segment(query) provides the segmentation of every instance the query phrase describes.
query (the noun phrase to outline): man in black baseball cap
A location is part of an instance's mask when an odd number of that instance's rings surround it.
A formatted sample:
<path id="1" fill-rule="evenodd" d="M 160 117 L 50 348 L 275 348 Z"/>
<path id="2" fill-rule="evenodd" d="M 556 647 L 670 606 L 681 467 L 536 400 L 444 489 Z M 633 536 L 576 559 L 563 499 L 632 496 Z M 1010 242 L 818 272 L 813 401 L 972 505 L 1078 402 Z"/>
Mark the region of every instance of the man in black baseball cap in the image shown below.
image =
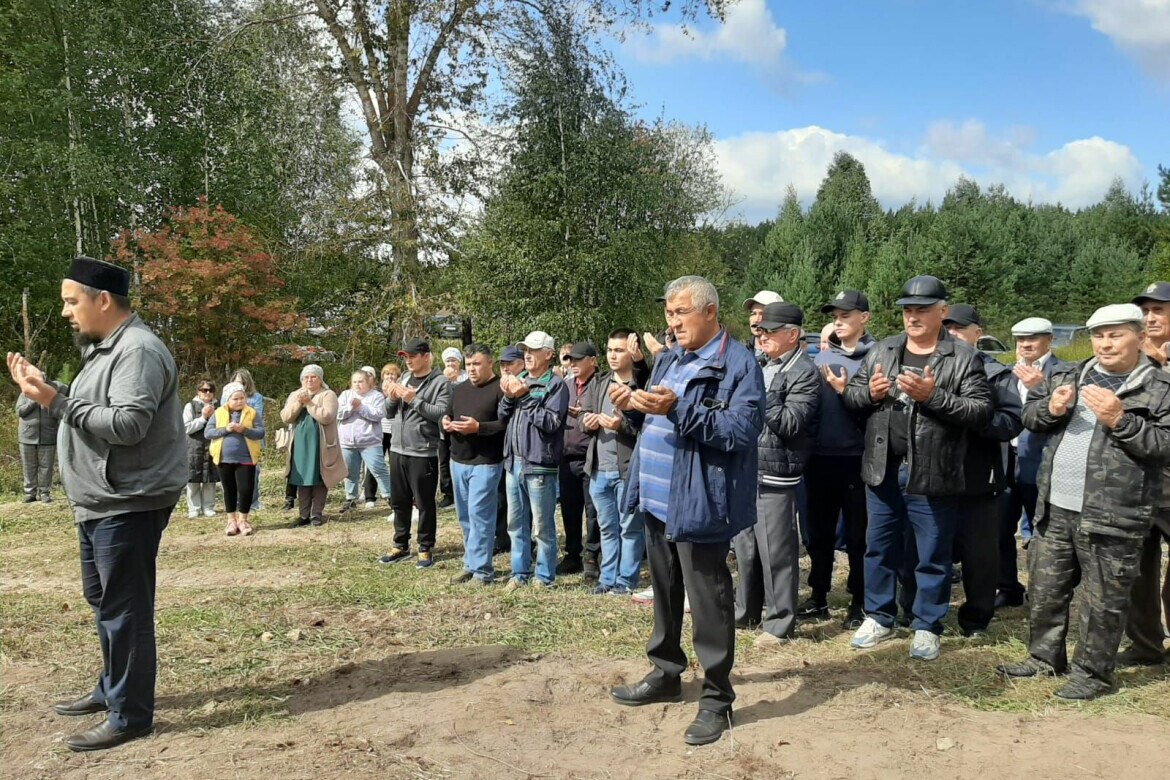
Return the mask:
<path id="1" fill-rule="evenodd" d="M 591 437 L 581 426 L 583 415 L 596 411 L 590 406 L 594 385 L 598 380 L 596 348 L 591 342 L 575 342 L 568 351 L 569 363 L 565 383 L 568 388 L 568 416 L 565 421 L 563 454 L 559 465 L 558 482 L 562 524 L 565 535 L 564 555 L 557 566 L 556 573 L 562 575 L 583 572 L 585 580 L 594 581 L 598 579 L 601 548 L 601 538 L 596 509 L 590 496 L 590 478 L 585 467 Z"/>
<path id="2" fill-rule="evenodd" d="M 828 596 L 831 588 L 839 519 L 844 519 L 846 548 L 849 564 L 847 589 L 852 598 L 842 625 L 854 631 L 864 622 L 864 562 L 867 521 L 865 485 L 861 478 L 864 437 L 863 423 L 843 405 L 841 394 L 876 341 L 865 331 L 869 320 L 869 301 L 862 291 L 846 289 L 839 292 L 819 310 L 832 317 L 832 329 L 827 346 L 819 351 L 814 359 L 821 376 L 817 435 L 810 460 L 804 471 L 808 511 L 806 546 L 810 557 L 808 581 L 811 591 L 809 598 L 798 607 L 799 619 L 817 620 L 829 617 Z"/>
<path id="3" fill-rule="evenodd" d="M 950 601 L 953 538 L 958 520 L 958 498 L 965 489 L 964 466 L 969 432 L 983 430 L 992 419 L 993 405 L 984 364 L 973 348 L 954 339 L 942 328 L 947 312 L 945 286 L 934 276 L 918 276 L 907 281 L 896 304 L 902 307 L 904 331 L 877 344 L 844 390 L 844 405 L 867 419 L 862 475 L 866 484 L 869 519 L 865 565 L 865 610 L 868 615 L 850 642 L 855 649 L 871 648 L 895 635 L 897 575 L 904 555 L 906 534 L 913 534 L 919 561 L 914 573 L 918 593 L 913 604 L 911 658 L 927 661 L 938 658 L 943 623 Z"/>
<path id="4" fill-rule="evenodd" d="M 1131 644 L 1118 654 L 1117 661 L 1122 666 L 1160 664 L 1170 660 L 1170 652 L 1165 650 L 1164 642 L 1166 635 L 1162 618 L 1163 608 L 1170 616 L 1170 573 L 1162 580 L 1161 553 L 1162 539 L 1170 539 L 1170 490 L 1167 499 L 1155 512 L 1154 524 L 1145 540 L 1141 553 L 1138 576 L 1133 586 L 1131 604 L 1125 631 Z M 1170 348 L 1170 282 L 1160 281 L 1149 285 L 1132 301 L 1142 309 L 1146 336 L 1143 347 L 1148 356 L 1166 369 L 1170 364 L 1167 359 Z M 1170 485 L 1170 474 L 1163 479 Z"/>
<path id="5" fill-rule="evenodd" d="M 404 346 L 397 353 L 398 357 L 413 357 L 422 354 L 430 353 L 431 349 L 428 340 L 421 338 L 412 338 L 405 342 Z"/>

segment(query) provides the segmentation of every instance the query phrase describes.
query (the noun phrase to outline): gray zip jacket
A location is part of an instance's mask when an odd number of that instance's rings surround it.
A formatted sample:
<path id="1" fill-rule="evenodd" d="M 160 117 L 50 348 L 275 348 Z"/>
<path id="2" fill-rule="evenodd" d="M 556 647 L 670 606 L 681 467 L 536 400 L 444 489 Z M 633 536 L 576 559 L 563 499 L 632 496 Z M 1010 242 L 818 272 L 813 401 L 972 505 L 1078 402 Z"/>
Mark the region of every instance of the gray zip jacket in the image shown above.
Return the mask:
<path id="1" fill-rule="evenodd" d="M 85 348 L 81 368 L 70 387 L 57 386 L 59 393 L 48 408 L 61 423 L 58 436 L 58 452 L 62 481 L 77 523 L 133 512 L 156 510 L 176 505 L 188 477 L 177 369 L 168 349 L 134 313 L 102 342 Z"/>
<path id="2" fill-rule="evenodd" d="M 449 405 L 452 385 L 440 370 L 434 368 L 416 388 L 416 397 L 410 404 L 391 398 L 386 398 L 385 417 L 394 421 L 394 431 L 391 448 L 392 453 L 417 457 L 437 457 L 441 430 L 439 424 Z M 410 379 L 408 374 L 403 384 Z"/>

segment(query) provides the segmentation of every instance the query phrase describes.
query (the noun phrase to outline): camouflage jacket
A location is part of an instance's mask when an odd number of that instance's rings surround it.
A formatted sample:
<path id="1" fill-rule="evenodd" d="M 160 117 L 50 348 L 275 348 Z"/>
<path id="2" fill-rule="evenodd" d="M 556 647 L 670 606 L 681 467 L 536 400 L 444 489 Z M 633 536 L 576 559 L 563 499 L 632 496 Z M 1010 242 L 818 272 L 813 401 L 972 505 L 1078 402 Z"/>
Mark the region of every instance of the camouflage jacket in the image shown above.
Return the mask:
<path id="1" fill-rule="evenodd" d="M 1125 411 L 1118 425 L 1110 431 L 1097 423 L 1091 441 L 1086 474 L 1082 526 L 1087 531 L 1115 536 L 1144 536 L 1149 530 L 1155 510 L 1162 502 L 1164 466 L 1170 462 L 1170 375 L 1142 361 L 1117 394 Z M 1049 395 L 1060 385 L 1073 384 L 1079 391 L 1088 370 L 1096 365 L 1096 358 L 1091 358 L 1080 363 L 1063 366 L 1030 392 L 1023 413 L 1023 423 L 1028 430 L 1049 435 L 1039 473 L 1036 518 L 1042 523 L 1047 516 L 1053 459 L 1071 415 L 1071 410 L 1062 417 L 1054 417 L 1049 410 Z"/>

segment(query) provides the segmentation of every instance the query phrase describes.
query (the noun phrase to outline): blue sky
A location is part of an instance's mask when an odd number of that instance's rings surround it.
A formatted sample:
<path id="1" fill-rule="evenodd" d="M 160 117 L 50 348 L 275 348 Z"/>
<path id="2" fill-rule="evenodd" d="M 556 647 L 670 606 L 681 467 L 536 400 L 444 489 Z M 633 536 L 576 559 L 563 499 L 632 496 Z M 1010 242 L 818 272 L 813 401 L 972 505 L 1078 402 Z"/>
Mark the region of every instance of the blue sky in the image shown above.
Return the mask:
<path id="1" fill-rule="evenodd" d="M 1170 165 L 1170 0 L 738 0 L 723 25 L 704 19 L 686 35 L 662 17 L 648 34 L 634 33 L 614 50 L 644 114 L 706 125 L 714 135 L 721 174 L 739 202 L 732 212 L 752 222 L 773 215 L 789 183 L 806 202 L 811 199 L 834 152 L 845 149 L 863 161 L 882 204 L 893 207 L 912 199 L 937 201 L 961 174 L 985 184 L 1004 183 L 1016 197 L 1077 207 L 1096 202 L 1116 175 L 1135 191 L 1144 180 L 1155 181 L 1157 164 Z"/>

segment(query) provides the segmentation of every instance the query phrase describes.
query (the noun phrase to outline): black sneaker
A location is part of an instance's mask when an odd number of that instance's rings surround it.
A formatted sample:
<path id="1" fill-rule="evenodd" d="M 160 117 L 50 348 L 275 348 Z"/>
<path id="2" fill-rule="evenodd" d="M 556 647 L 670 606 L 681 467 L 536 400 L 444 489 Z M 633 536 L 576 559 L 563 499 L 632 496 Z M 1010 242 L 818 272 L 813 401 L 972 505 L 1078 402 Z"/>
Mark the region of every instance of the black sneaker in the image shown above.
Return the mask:
<path id="1" fill-rule="evenodd" d="M 593 557 L 587 557 L 584 562 L 583 567 L 583 576 L 585 580 L 595 581 L 599 579 L 600 573 L 599 564 L 597 558 Z"/>
<path id="2" fill-rule="evenodd" d="M 290 511 L 294 509 L 296 503 L 295 499 L 287 498 L 284 503 L 282 507 L 282 511 Z"/>
<path id="3" fill-rule="evenodd" d="M 411 554 L 408 548 L 400 547 L 394 547 L 388 554 L 380 557 L 377 563 L 384 564 L 395 564 L 410 558 Z"/>
<path id="4" fill-rule="evenodd" d="M 442 509 L 448 508 L 454 506 L 455 501 L 453 497 L 448 495 L 443 495 L 437 505 L 437 508 Z"/>
<path id="5" fill-rule="evenodd" d="M 1011 592 L 1002 590 L 997 592 L 994 604 L 994 609 L 1011 608 L 1023 606 L 1025 598 L 1023 592 Z"/>
<path id="6" fill-rule="evenodd" d="M 339 510 L 339 514 L 344 514 L 351 510 L 356 506 L 356 502 L 352 500 L 346 500 L 342 505 Z"/>
<path id="7" fill-rule="evenodd" d="M 571 557 L 566 555 L 557 565 L 556 570 L 556 575 L 568 575 L 582 572 L 584 567 L 582 561 L 579 557 Z"/>
<path id="8" fill-rule="evenodd" d="M 821 619 L 829 616 L 829 611 L 826 600 L 822 597 L 818 598 L 815 594 L 797 607 L 796 612 L 797 617 L 801 619 Z"/>
<path id="9" fill-rule="evenodd" d="M 326 521 L 322 516 L 315 516 L 310 518 L 309 522 L 312 527 L 318 527 L 324 525 Z"/>
<path id="10" fill-rule="evenodd" d="M 961 564 L 953 564 L 951 575 L 951 583 L 954 585 L 961 584 L 962 580 L 962 569 Z"/>
<path id="11" fill-rule="evenodd" d="M 853 603 L 849 607 L 845 618 L 843 622 L 843 627 L 850 630 L 855 630 L 859 628 L 864 621 L 866 616 L 864 608 L 861 604 Z"/>
<path id="12" fill-rule="evenodd" d="M 297 517 L 289 526 L 291 528 L 297 528 L 309 525 L 312 519 L 308 518 L 301 518 Z"/>
<path id="13" fill-rule="evenodd" d="M 35 503 L 37 500 L 36 496 L 24 496 L 23 503 L 27 504 L 31 503 Z"/>
<path id="14" fill-rule="evenodd" d="M 419 551 L 415 568 L 422 569 L 430 568 L 434 564 L 432 553 L 428 550 L 424 551 Z"/>

